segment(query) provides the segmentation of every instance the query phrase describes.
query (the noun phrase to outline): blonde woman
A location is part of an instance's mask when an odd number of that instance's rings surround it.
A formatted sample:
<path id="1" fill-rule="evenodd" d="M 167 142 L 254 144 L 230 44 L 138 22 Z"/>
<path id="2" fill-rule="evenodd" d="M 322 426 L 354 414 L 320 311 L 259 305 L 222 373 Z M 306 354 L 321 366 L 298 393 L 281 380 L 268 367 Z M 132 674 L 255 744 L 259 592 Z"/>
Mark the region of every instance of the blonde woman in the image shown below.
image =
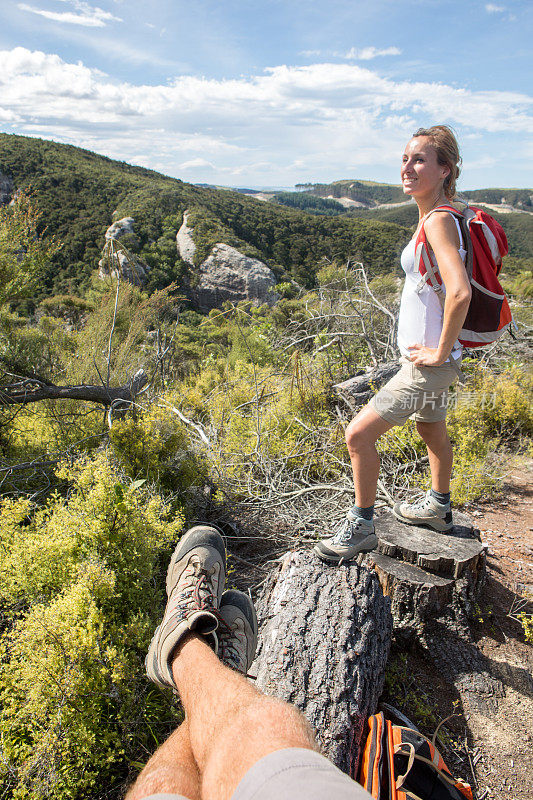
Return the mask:
<path id="1" fill-rule="evenodd" d="M 405 277 L 398 322 L 398 346 L 401 353 L 401 369 L 354 418 L 346 429 L 346 441 L 351 461 L 355 490 L 355 504 L 348 512 L 345 520 L 331 538 L 322 540 L 314 550 L 323 561 L 340 563 L 377 547 L 373 515 L 380 461 L 376 447 L 376 440 L 394 425 L 402 425 L 413 415 L 418 431 L 427 446 L 432 482 L 432 487 L 421 501 L 413 504 L 397 503 L 394 507 L 395 516 L 407 524 L 424 525 L 444 533 L 452 528 L 450 487 L 453 453 L 446 426 L 448 389 L 457 376 L 463 349 L 457 339 L 468 310 L 471 290 L 464 264 L 466 251 L 459 224 L 453 214 L 444 212 L 430 213 L 437 207 L 450 204 L 454 197 L 461 161 L 458 144 L 453 133 L 447 126 L 439 125 L 417 130 L 406 146 L 402 160 L 401 177 L 404 194 L 414 197 L 419 213 L 417 231 L 402 253 L 401 262 Z M 420 288 L 420 276 L 415 261 L 415 241 L 422 225 L 434 254 L 446 294 L 443 306 L 434 290 L 427 284 Z"/>

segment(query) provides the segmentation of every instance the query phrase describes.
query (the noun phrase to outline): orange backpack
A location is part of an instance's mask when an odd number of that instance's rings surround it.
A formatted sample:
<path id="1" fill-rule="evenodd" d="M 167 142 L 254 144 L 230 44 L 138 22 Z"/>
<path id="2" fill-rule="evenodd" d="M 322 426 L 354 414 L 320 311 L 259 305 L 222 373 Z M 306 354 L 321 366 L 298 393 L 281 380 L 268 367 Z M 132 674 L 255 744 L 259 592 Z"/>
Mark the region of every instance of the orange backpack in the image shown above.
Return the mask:
<path id="1" fill-rule="evenodd" d="M 461 780 L 453 778 L 435 745 L 419 732 L 410 728 L 395 725 L 381 712 L 370 717 L 368 721 L 369 731 L 360 764 L 359 773 L 356 779 L 376 800 L 465 800 L 473 800 L 472 792 L 469 785 Z"/>
<path id="2" fill-rule="evenodd" d="M 472 294 L 467 316 L 458 337 L 460 343 L 467 347 L 473 348 L 487 345 L 499 339 L 513 323 L 508 301 L 497 277 L 501 269 L 502 259 L 508 252 L 508 246 L 505 234 L 500 224 L 487 213 L 477 208 L 467 206 L 462 213 L 452 206 L 439 206 L 429 213 L 446 212 L 450 213 L 458 220 L 467 253 L 465 265 L 471 286 Z M 415 245 L 415 262 L 422 277 L 416 290 L 420 292 L 424 285 L 430 284 L 443 304 L 442 281 L 435 258 L 422 225 L 418 234 Z"/>

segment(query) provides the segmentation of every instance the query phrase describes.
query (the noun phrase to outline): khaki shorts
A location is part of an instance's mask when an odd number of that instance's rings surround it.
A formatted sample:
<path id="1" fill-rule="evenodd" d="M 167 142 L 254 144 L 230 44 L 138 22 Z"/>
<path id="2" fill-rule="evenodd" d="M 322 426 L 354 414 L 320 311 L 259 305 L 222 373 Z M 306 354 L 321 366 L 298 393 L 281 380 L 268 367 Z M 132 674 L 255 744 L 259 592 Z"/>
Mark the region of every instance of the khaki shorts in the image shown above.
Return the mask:
<path id="1" fill-rule="evenodd" d="M 276 751 L 260 759 L 243 777 L 230 800 L 298 800 L 372 800 L 369 793 L 320 754 L 310 750 L 301 748 L 289 748 Z M 145 800 L 188 800 L 181 795 L 161 793 L 148 796 Z"/>
<path id="2" fill-rule="evenodd" d="M 448 406 L 448 390 L 457 378 L 461 359 L 456 359 L 453 365 L 448 362 L 440 366 L 416 366 L 403 356 L 400 360 L 401 367 L 398 373 L 382 387 L 370 401 L 371 407 L 386 421 L 394 425 L 403 425 L 409 417 L 413 416 L 415 420 L 423 422 L 438 422 L 445 419 Z"/>

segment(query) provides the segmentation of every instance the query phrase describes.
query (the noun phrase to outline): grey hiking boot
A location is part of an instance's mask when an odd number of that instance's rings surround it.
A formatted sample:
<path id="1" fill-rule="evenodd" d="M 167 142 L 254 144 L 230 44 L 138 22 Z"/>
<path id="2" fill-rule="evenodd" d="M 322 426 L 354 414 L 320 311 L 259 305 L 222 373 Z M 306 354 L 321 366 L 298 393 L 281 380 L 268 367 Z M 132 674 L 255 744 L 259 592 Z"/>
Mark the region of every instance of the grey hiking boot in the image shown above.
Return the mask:
<path id="1" fill-rule="evenodd" d="M 346 519 L 331 538 L 324 539 L 314 547 L 314 551 L 321 560 L 331 563 L 340 564 L 345 561 L 350 561 L 360 553 L 368 552 L 376 548 L 378 543 L 373 521 L 368 521 L 361 517 L 356 517 L 350 509 L 347 514 Z"/>
<path id="2" fill-rule="evenodd" d="M 252 601 L 245 593 L 235 590 L 230 590 L 223 593 L 218 613 L 219 621 L 219 626 L 217 630 L 218 642 L 218 655 L 224 664 L 246 675 L 254 658 L 257 645 L 258 627 L 255 609 Z"/>
<path id="3" fill-rule="evenodd" d="M 148 678 L 160 686 L 175 688 L 171 667 L 173 651 L 187 633 L 194 632 L 203 635 L 216 652 L 218 647 L 216 632 L 219 622 L 217 613 L 226 580 L 226 556 L 224 542 L 216 529 L 206 525 L 198 525 L 189 530 L 181 539 L 174 551 L 167 572 L 166 587 L 168 600 L 162 621 L 154 633 L 145 661 Z"/>
<path id="4" fill-rule="evenodd" d="M 436 531 L 443 532 L 451 530 L 453 526 L 451 507 L 450 503 L 442 504 L 431 495 L 431 491 L 429 489 L 426 494 L 416 502 L 411 504 L 404 502 L 395 504 L 393 508 L 393 514 L 399 520 L 407 524 L 422 526 L 431 528 Z"/>

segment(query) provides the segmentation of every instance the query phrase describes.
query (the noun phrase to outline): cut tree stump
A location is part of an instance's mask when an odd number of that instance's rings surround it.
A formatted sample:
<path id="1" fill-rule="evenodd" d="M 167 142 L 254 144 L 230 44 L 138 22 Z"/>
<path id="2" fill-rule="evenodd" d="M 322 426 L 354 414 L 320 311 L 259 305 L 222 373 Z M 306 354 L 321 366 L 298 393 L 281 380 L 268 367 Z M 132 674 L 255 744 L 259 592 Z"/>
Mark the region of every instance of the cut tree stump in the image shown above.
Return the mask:
<path id="1" fill-rule="evenodd" d="M 322 751 L 343 771 L 353 775 L 359 761 L 362 732 L 367 717 L 375 711 L 383 685 L 392 632 L 390 602 L 384 597 L 376 574 L 370 569 L 352 562 L 338 567 L 324 564 L 308 549 L 287 553 L 269 578 L 256 605 L 259 621 L 260 636 L 257 657 L 249 672 L 257 677 L 257 687 L 265 693 L 292 703 L 304 713 L 315 731 Z"/>
<path id="2" fill-rule="evenodd" d="M 469 618 L 485 577 L 485 551 L 468 517 L 457 512 L 453 514 L 454 528 L 448 533 L 439 533 L 423 527 L 407 525 L 398 521 L 390 510 L 385 510 L 377 518 L 376 530 L 378 537 L 378 548 L 367 556 L 360 557 L 359 561 L 375 569 L 386 597 L 390 597 L 395 631 L 407 636 L 418 636 L 424 632 L 428 624 L 442 613 L 452 610 L 456 618 L 462 622 Z"/>
<path id="3" fill-rule="evenodd" d="M 469 624 L 486 575 L 486 552 L 468 516 L 453 511 L 454 527 L 450 533 L 442 534 L 421 527 L 406 525 L 398 521 L 389 510 L 380 514 L 376 528 L 379 540 L 377 550 L 359 559 L 364 564 L 375 569 L 384 592 L 391 600 L 395 638 L 409 642 L 416 640 L 426 651 L 440 674 L 454 685 L 460 697 L 466 715 L 473 710 L 489 715 L 495 712 L 499 699 L 504 693 L 503 684 L 486 658 L 479 652 Z"/>

